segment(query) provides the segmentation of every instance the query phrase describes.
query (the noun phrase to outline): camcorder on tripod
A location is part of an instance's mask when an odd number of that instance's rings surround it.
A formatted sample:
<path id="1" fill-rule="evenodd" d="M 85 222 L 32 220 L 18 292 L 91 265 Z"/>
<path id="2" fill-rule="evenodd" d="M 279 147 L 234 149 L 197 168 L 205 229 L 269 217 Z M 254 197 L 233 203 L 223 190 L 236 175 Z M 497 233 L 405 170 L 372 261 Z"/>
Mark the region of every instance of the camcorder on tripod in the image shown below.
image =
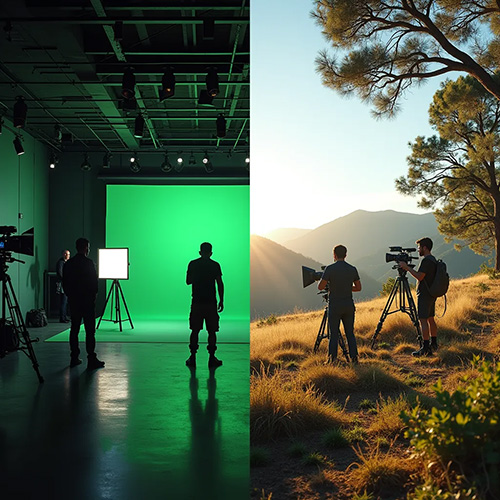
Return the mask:
<path id="1" fill-rule="evenodd" d="M 407 271 L 398 266 L 400 262 L 406 262 L 411 269 L 415 267 L 410 261 L 419 258 L 410 255 L 417 250 L 414 248 L 404 248 L 400 246 L 389 246 L 391 252 L 399 252 L 396 254 L 386 253 L 386 263 L 393 262 L 397 263 L 392 268 L 398 270 L 398 276 L 395 280 L 387 301 L 382 313 L 371 342 L 371 347 L 374 348 L 376 340 L 388 315 L 401 311 L 408 314 L 416 329 L 418 343 L 421 348 L 423 344 L 422 335 L 416 307 L 413 298 L 407 276 Z M 395 303 L 395 309 L 391 311 L 392 304 Z"/>
<path id="2" fill-rule="evenodd" d="M 14 258 L 11 253 L 25 254 L 23 255 L 34 256 L 34 227 L 19 235 L 13 236 L 17 232 L 17 228 L 13 226 L 0 226 L 0 280 L 2 284 L 2 315 L 0 321 L 0 358 L 6 354 L 5 346 L 8 331 L 12 336 L 12 341 L 10 346 L 11 350 L 19 350 L 25 353 L 31 361 L 40 383 L 45 382 L 39 371 L 39 367 L 33 347 L 33 342 L 38 342 L 39 338 L 31 339 L 25 324 L 15 292 L 8 272 L 8 265 L 14 262 L 25 263 L 24 261 Z"/>
<path id="3" fill-rule="evenodd" d="M 324 312 L 316 339 L 313 352 L 316 353 L 319 348 L 320 344 L 323 339 L 330 339 L 329 313 L 329 288 L 327 284 L 325 289 L 317 293 L 321 295 L 326 304 L 325 305 Z M 302 266 L 302 272 L 303 286 L 304 288 L 321 279 L 323 273 L 319 271 L 315 271 L 314 269 Z M 339 330 L 338 343 L 348 363 L 350 360 L 349 354 L 346 346 L 346 342 L 343 337 L 341 332 Z M 322 272 L 327 266 L 321 266 Z"/>

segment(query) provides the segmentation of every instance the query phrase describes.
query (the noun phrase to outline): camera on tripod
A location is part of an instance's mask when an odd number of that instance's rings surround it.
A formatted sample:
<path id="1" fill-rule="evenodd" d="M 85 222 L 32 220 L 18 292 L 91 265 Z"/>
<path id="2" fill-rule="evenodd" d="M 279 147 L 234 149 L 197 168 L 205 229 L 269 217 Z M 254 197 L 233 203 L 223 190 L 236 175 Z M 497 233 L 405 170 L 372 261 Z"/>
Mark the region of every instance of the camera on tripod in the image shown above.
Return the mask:
<path id="1" fill-rule="evenodd" d="M 399 252 L 396 254 L 386 253 L 385 259 L 387 263 L 392 262 L 396 262 L 396 265 L 392 267 L 394 269 L 398 268 L 399 262 L 403 262 L 407 263 L 411 267 L 415 267 L 411 263 L 412 260 L 418 258 L 411 255 L 411 253 L 416 251 L 416 248 L 404 248 L 400 246 L 390 246 L 389 248 L 391 252 Z"/>
<path id="2" fill-rule="evenodd" d="M 11 255 L 12 252 L 30 256 L 34 256 L 34 228 L 31 228 L 20 235 L 13 235 L 17 232 L 17 228 L 13 226 L 0 226 L 0 259 L 9 262 L 13 262 Z"/>
<path id="3" fill-rule="evenodd" d="M 322 278 L 323 272 L 326 267 L 325 265 L 321 266 L 321 271 L 317 271 L 311 268 L 302 265 L 302 271 L 303 289 L 310 285 L 316 281 L 318 281 Z M 327 284 L 324 290 L 323 290 L 318 293 L 324 296 L 327 296 L 329 292 L 329 288 Z"/>

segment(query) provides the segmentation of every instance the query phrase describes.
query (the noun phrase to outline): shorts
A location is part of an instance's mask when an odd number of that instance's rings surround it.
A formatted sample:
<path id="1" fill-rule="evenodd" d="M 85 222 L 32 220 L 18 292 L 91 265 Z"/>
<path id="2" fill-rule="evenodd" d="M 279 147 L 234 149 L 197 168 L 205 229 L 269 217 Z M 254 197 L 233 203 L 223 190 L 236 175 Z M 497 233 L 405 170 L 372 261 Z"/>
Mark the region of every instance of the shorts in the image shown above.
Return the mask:
<path id="1" fill-rule="evenodd" d="M 436 298 L 432 297 L 427 294 L 421 294 L 417 296 L 417 310 L 419 319 L 426 319 L 435 316 L 435 308 Z"/>
<path id="2" fill-rule="evenodd" d="M 203 330 L 203 323 L 205 320 L 205 327 L 208 332 L 217 332 L 219 329 L 219 315 L 217 311 L 217 304 L 192 303 L 189 319 L 190 330 Z"/>

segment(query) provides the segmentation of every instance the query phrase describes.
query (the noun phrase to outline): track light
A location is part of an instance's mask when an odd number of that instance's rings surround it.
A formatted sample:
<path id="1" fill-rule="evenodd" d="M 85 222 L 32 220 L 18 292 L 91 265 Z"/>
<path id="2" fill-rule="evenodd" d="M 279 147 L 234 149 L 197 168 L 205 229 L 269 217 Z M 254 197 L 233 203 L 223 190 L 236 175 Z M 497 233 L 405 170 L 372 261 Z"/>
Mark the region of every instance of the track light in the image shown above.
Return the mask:
<path id="1" fill-rule="evenodd" d="M 184 165 L 184 162 L 180 151 L 177 155 L 177 158 L 175 168 L 176 171 L 179 172 L 183 169 Z"/>
<path id="2" fill-rule="evenodd" d="M 206 81 L 207 91 L 208 93 L 212 98 L 217 96 L 219 92 L 219 84 L 218 75 L 216 69 L 217 68 L 209 68 L 208 73 L 207 71 Z"/>
<path id="3" fill-rule="evenodd" d="M 193 152 L 191 152 L 191 154 L 189 158 L 189 165 L 196 165 L 196 159 Z"/>
<path id="4" fill-rule="evenodd" d="M 13 141 L 13 142 L 15 149 L 16 152 L 18 156 L 24 154 L 25 152 L 21 142 L 21 138 L 20 136 L 16 136 L 16 137 Z"/>
<path id="5" fill-rule="evenodd" d="M 121 109 L 122 109 L 128 113 L 129 112 L 135 111 L 137 108 L 137 102 L 134 98 L 128 99 L 124 98 L 126 99 L 121 100 Z"/>
<path id="6" fill-rule="evenodd" d="M 54 140 L 59 143 L 63 142 L 62 141 L 62 132 L 61 128 L 59 124 L 55 124 L 54 129 Z"/>
<path id="7" fill-rule="evenodd" d="M 206 89 L 202 89 L 200 92 L 199 100 L 198 101 L 198 105 L 210 107 L 214 107 L 213 102 L 213 97 L 211 97 L 208 93 Z"/>
<path id="8" fill-rule="evenodd" d="M 160 167 L 161 169 L 164 173 L 168 173 L 172 171 L 173 169 L 173 167 L 168 157 L 168 152 L 165 152 L 164 160 Z"/>
<path id="9" fill-rule="evenodd" d="M 135 121 L 134 130 L 134 137 L 138 138 L 142 138 L 144 133 L 144 127 L 145 121 L 142 115 L 140 114 L 136 117 Z"/>
<path id="10" fill-rule="evenodd" d="M 50 169 L 55 169 L 57 164 L 58 164 L 59 160 L 55 152 L 53 151 L 52 151 L 50 156 L 50 160 L 49 165 Z"/>
<path id="11" fill-rule="evenodd" d="M 131 67 L 125 69 L 123 76 L 122 83 L 122 96 L 126 99 L 132 99 L 135 95 L 135 75 Z"/>
<path id="12" fill-rule="evenodd" d="M 202 161 L 206 172 L 208 173 L 212 173 L 214 170 L 213 166 L 207 153 L 206 151 L 205 153 Z"/>
<path id="13" fill-rule="evenodd" d="M 216 121 L 216 125 L 217 135 L 218 138 L 222 138 L 226 136 L 226 121 L 223 115 L 219 114 Z"/>
<path id="14" fill-rule="evenodd" d="M 122 41 L 123 39 L 123 21 L 119 20 L 115 22 L 113 28 L 114 36 L 114 40 L 117 41 Z"/>
<path id="15" fill-rule="evenodd" d="M 250 157 L 248 151 L 245 156 L 245 163 L 248 167 L 250 163 Z"/>
<path id="16" fill-rule="evenodd" d="M 167 68 L 169 69 L 165 69 L 162 79 L 162 84 L 160 88 L 159 94 L 159 98 L 160 102 L 175 95 L 175 87 L 176 79 L 174 74 L 172 68 Z"/>
<path id="17" fill-rule="evenodd" d="M 109 169 L 112 156 L 112 155 L 109 151 L 105 153 L 103 157 L 102 168 L 107 169 Z"/>
<path id="18" fill-rule="evenodd" d="M 91 169 L 91 165 L 89 161 L 89 157 L 87 153 L 85 153 L 84 156 L 84 160 L 81 165 L 80 167 L 82 171 L 90 171 Z"/>
<path id="19" fill-rule="evenodd" d="M 14 127 L 19 128 L 24 128 L 26 120 L 27 114 L 27 106 L 22 96 L 16 96 L 16 102 L 13 108 L 13 121 Z"/>
<path id="20" fill-rule="evenodd" d="M 141 169 L 141 168 L 136 151 L 131 157 L 130 160 L 130 170 L 135 173 L 139 172 Z"/>
<path id="21" fill-rule="evenodd" d="M 214 40 L 215 23 L 213 18 L 207 18 L 203 20 L 203 29 L 202 36 L 203 40 Z"/>

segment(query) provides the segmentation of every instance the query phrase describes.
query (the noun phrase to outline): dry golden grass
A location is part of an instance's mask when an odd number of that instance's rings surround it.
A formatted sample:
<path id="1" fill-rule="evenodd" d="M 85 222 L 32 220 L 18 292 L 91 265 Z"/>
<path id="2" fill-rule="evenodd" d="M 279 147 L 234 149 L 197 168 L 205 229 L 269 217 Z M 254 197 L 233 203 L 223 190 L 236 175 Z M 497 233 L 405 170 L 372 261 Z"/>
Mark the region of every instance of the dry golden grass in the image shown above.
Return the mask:
<path id="1" fill-rule="evenodd" d="M 400 417 L 401 411 L 408 411 L 410 407 L 408 400 L 404 396 L 400 396 L 395 399 L 388 397 L 387 399 L 383 399 L 377 403 L 377 412 L 376 417 L 369 427 L 367 433 L 381 435 L 388 437 L 399 434 L 405 427 Z"/>
<path id="2" fill-rule="evenodd" d="M 251 377 L 250 410 L 252 439 L 265 440 L 283 435 L 294 436 L 307 429 L 323 429 L 331 427 L 336 427 L 348 424 L 350 418 L 334 404 L 326 401 L 311 387 L 304 387 L 296 378 L 288 378 L 279 369 L 272 374 L 263 371 Z"/>
<path id="3" fill-rule="evenodd" d="M 416 464 L 408 459 L 403 459 L 399 456 L 393 454 L 391 450 L 382 453 L 378 446 L 367 452 L 362 452 L 359 448 L 356 453 L 360 462 L 355 463 L 353 468 L 349 476 L 348 482 L 355 491 L 360 492 L 366 491 L 367 493 L 379 494 L 383 497 L 388 494 L 398 492 L 407 482 L 409 477 L 416 469 Z"/>

